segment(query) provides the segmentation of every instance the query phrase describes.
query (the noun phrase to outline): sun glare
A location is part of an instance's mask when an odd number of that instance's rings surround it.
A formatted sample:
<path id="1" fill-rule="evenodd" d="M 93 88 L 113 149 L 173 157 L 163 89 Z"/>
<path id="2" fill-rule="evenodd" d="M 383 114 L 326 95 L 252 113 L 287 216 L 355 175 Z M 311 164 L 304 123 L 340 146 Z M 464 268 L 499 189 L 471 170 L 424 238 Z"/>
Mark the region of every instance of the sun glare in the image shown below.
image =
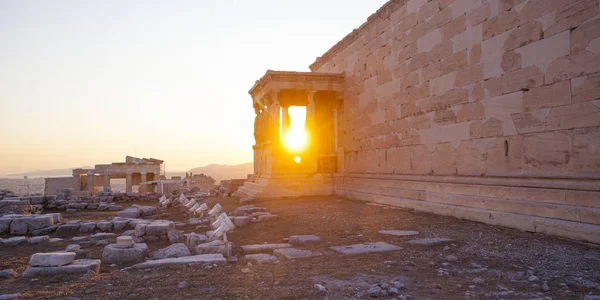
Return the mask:
<path id="1" fill-rule="evenodd" d="M 290 125 L 289 129 L 283 138 L 284 144 L 287 149 L 291 151 L 298 152 L 304 150 L 307 145 L 308 140 L 306 131 L 305 130 L 306 107 L 295 106 L 291 106 L 288 110 L 290 117 Z"/>

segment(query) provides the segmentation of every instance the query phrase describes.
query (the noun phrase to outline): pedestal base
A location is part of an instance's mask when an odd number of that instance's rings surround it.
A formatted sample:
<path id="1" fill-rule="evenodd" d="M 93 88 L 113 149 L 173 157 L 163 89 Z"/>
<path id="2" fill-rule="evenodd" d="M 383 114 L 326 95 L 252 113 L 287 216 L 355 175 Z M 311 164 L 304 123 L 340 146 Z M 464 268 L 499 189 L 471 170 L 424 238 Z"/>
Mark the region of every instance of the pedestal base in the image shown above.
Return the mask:
<path id="1" fill-rule="evenodd" d="M 293 175 L 274 177 L 255 177 L 254 182 L 246 181 L 243 186 L 238 189 L 238 192 L 242 197 L 259 200 L 309 196 L 325 196 L 333 194 L 333 186 L 330 177 L 322 174 L 314 174 L 312 175 Z"/>

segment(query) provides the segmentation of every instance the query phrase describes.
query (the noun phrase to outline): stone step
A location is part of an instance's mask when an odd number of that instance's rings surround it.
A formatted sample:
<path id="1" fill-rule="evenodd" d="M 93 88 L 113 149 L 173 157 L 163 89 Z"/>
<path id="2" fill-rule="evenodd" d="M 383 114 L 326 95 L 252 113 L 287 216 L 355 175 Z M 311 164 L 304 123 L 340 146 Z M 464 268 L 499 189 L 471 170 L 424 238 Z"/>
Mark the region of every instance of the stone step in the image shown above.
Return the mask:
<path id="1" fill-rule="evenodd" d="M 423 191 L 415 198 L 410 197 L 411 195 L 393 193 L 389 193 L 390 189 L 379 189 L 375 190 L 361 186 L 340 185 L 338 189 L 343 190 L 361 193 L 366 193 L 373 192 L 372 194 L 418 200 L 422 200 L 439 203 L 505 212 L 510 213 L 525 214 L 540 217 L 559 219 L 570 221 L 588 223 L 600 225 L 600 209 L 577 206 L 536 202 L 520 200 L 513 200 L 501 198 L 443 193 L 427 192 Z"/>
<path id="2" fill-rule="evenodd" d="M 538 232 L 586 241 L 596 243 L 600 243 L 600 226 L 592 224 L 577 222 L 512 213 L 475 208 L 418 200 L 402 198 L 350 191 L 337 188 L 336 193 L 341 196 L 354 200 L 365 201 L 394 206 L 412 209 L 419 211 L 427 212 L 485 223 L 493 225 L 498 225 L 533 232 Z"/>

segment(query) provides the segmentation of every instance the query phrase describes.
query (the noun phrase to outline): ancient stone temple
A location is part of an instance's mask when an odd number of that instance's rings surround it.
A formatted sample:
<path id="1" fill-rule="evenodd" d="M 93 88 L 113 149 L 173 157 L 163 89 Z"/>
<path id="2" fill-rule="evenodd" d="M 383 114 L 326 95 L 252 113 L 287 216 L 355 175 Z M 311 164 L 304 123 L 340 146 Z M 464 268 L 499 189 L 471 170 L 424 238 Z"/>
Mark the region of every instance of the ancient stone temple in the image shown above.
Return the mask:
<path id="1" fill-rule="evenodd" d="M 60 188 L 71 188 L 76 192 L 85 192 L 93 195 L 99 186 L 104 190 L 110 190 L 110 179 L 125 179 L 126 183 L 126 192 L 131 193 L 133 185 L 139 185 L 144 182 L 155 181 L 161 178 L 161 173 L 164 173 L 162 160 L 150 158 L 139 158 L 127 156 L 125 162 L 114 162 L 110 164 L 96 164 L 93 169 L 73 169 L 73 177 L 64 177 L 46 178 L 45 194 L 55 194 Z M 141 186 L 141 193 L 150 192 L 154 192 L 155 186 L 145 184 Z"/>
<path id="2" fill-rule="evenodd" d="M 594 0 L 391 0 L 311 65 L 312 73 L 268 71 L 250 91 L 256 116 L 254 154 L 255 172 L 240 191 L 250 198 L 335 194 L 354 199 L 382 203 L 462 218 L 600 243 L 600 3 Z M 287 109 L 292 106 L 305 106 L 308 143 L 301 151 L 290 151 L 285 142 L 289 116 Z"/>

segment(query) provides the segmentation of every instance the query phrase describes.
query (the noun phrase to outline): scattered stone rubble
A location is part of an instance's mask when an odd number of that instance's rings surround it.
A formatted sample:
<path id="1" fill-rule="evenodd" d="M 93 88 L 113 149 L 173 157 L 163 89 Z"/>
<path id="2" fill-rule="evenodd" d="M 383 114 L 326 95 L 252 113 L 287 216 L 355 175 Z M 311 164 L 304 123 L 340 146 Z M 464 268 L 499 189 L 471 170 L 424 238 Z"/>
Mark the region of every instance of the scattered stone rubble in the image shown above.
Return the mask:
<path id="1" fill-rule="evenodd" d="M 56 230 L 57 226 L 56 225 L 62 222 L 62 215 L 59 213 L 53 213 L 49 214 L 7 214 L 0 216 L 0 234 L 21 235 L 44 235 Z"/>
<path id="2" fill-rule="evenodd" d="M 122 265 L 139 263 L 145 261 L 148 253 L 148 246 L 144 243 L 134 243 L 132 237 L 128 236 L 119 236 L 115 244 L 110 244 L 105 247 L 102 254 L 102 261 L 106 264 L 113 264 Z"/>

